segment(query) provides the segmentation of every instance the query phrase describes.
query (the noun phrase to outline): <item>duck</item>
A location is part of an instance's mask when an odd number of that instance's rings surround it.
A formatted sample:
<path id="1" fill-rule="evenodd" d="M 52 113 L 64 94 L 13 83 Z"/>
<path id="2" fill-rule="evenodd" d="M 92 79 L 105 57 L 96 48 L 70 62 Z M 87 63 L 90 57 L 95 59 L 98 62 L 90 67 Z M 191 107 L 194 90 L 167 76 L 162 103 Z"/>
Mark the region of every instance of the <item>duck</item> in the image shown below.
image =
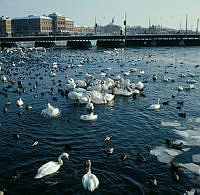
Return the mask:
<path id="1" fill-rule="evenodd" d="M 86 168 L 87 172 L 82 178 L 82 183 L 85 190 L 90 190 L 88 191 L 93 192 L 97 187 L 98 189 L 99 183 L 99 181 L 97 177 L 95 176 L 97 175 L 92 174 L 91 169 L 91 162 L 92 161 L 88 160 L 86 162 Z"/>
<path id="2" fill-rule="evenodd" d="M 160 109 L 160 105 L 159 101 L 160 103 L 160 98 L 158 98 L 158 100 L 157 104 L 154 104 L 150 105 L 149 109 L 156 110 Z"/>
<path id="3" fill-rule="evenodd" d="M 94 115 L 94 114 L 92 111 L 91 113 L 86 115 L 82 115 L 80 116 L 80 120 L 86 121 L 90 121 L 95 120 L 97 119 L 98 115 Z"/>
<path id="4" fill-rule="evenodd" d="M 63 164 L 62 158 L 64 157 L 68 159 L 69 159 L 69 154 L 67 153 L 62 153 L 58 158 L 58 162 L 51 161 L 43 165 L 39 168 L 37 173 L 35 177 L 33 178 L 38 179 L 48 175 L 52 174 L 58 171 Z"/>
<path id="5" fill-rule="evenodd" d="M 179 173 L 175 171 L 174 173 L 173 171 L 173 178 L 175 181 L 179 181 L 180 179 Z"/>
<path id="6" fill-rule="evenodd" d="M 18 139 L 20 138 L 20 134 L 13 134 L 13 138 Z"/>
<path id="7" fill-rule="evenodd" d="M 178 113 L 178 117 L 179 116 L 183 118 L 186 118 L 186 113 Z"/>
<path id="8" fill-rule="evenodd" d="M 182 150 L 184 145 L 183 142 L 179 142 L 181 143 L 172 143 L 171 146 L 173 149 Z"/>
<path id="9" fill-rule="evenodd" d="M 150 181 L 152 186 L 157 186 L 157 178 L 156 180 L 155 176 L 151 176 Z"/>
<path id="10" fill-rule="evenodd" d="M 18 101 L 17 99 L 17 106 L 21 107 L 21 105 L 22 107 L 24 103 L 22 99 L 20 97 Z"/>
<path id="11" fill-rule="evenodd" d="M 169 146 L 171 146 L 172 142 L 168 137 L 165 141 L 165 143 Z"/>
<path id="12" fill-rule="evenodd" d="M 106 150 L 107 155 L 109 155 L 113 154 L 114 150 L 114 148 L 108 148 L 110 149 Z"/>
<path id="13" fill-rule="evenodd" d="M 137 153 L 137 157 L 139 161 L 140 160 L 142 162 L 146 162 L 147 161 L 144 156 L 140 155 L 142 154 Z"/>
<path id="14" fill-rule="evenodd" d="M 52 117 L 56 117 L 56 116 L 60 115 L 60 110 L 58 108 L 54 108 L 49 102 L 47 105 L 47 108 L 42 110 L 41 115 Z"/>
<path id="15" fill-rule="evenodd" d="M 169 105 L 169 101 L 166 101 L 161 104 L 165 105 Z"/>
<path id="16" fill-rule="evenodd" d="M 121 160 L 123 161 L 127 159 L 128 157 L 128 155 L 124 153 L 122 153 L 121 156 Z"/>
<path id="17" fill-rule="evenodd" d="M 31 146 L 33 147 L 38 145 L 39 142 L 38 141 L 34 141 Z"/>
<path id="18" fill-rule="evenodd" d="M 104 138 L 104 142 L 106 142 L 111 141 L 112 137 L 113 136 L 107 136 Z"/>

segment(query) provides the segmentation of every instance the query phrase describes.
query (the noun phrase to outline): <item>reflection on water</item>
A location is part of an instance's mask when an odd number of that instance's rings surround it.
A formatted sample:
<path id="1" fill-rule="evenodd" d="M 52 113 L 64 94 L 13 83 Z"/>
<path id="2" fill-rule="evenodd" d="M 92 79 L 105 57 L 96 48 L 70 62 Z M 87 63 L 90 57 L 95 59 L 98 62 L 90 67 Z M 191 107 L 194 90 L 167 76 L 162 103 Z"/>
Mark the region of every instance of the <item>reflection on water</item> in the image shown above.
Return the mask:
<path id="1" fill-rule="evenodd" d="M 0 156 L 1 160 L 0 181 L 0 187 L 6 189 L 11 194 L 43 193 L 80 194 L 87 193 L 82 186 L 81 179 L 85 172 L 85 161 L 90 159 L 92 163 L 92 171 L 99 179 L 99 187 L 95 192 L 101 194 L 109 193 L 118 194 L 143 194 L 153 192 L 160 194 L 180 194 L 200 187 L 198 178 L 200 169 L 199 150 L 200 136 L 199 119 L 200 115 L 199 108 L 199 55 L 200 47 L 180 48 L 145 48 L 118 50 L 109 50 L 105 52 L 101 50 L 78 51 L 58 50 L 36 50 L 32 49 L 18 50 L 8 50 L 0 53 L 1 78 L 5 76 L 8 82 L 0 81 L 0 125 Z M 87 113 L 85 106 L 65 96 L 64 92 L 70 78 L 77 80 L 86 80 L 90 75 L 98 79 L 104 80 L 108 77 L 113 79 L 120 78 L 128 78 L 133 83 L 144 82 L 144 90 L 142 95 L 129 97 L 117 96 L 108 104 L 95 105 L 94 113 L 98 115 L 97 120 L 88 122 L 80 120 L 80 116 Z M 39 167 L 49 161 L 55 161 L 62 152 L 69 152 L 70 160 L 65 160 L 63 165 L 58 172 L 38 180 L 34 179 Z M 41 116 L 41 111 L 46 108 L 48 102 L 62 113 L 55 118 Z M 180 180 L 175 182 L 170 171 L 170 161 L 180 163 Z M 164 141 L 168 138 L 176 144 L 181 142 L 184 144 L 182 149 L 176 149 L 168 146 Z M 159 110 L 148 110 L 149 106 L 157 102 L 159 97 L 161 106 Z M 153 175 L 158 181 L 158 186 L 152 186 L 150 179 Z M 187 88 L 191 80 L 196 80 L 195 89 Z M 16 102 L 21 97 L 24 103 L 24 107 L 17 107 Z M 143 162 L 138 159 L 137 152 L 146 158 L 147 162 Z M 103 142 L 104 136 L 112 136 L 111 142 Z M 122 152 L 129 156 L 125 161 L 120 160 Z M 114 147 L 113 155 L 107 155 L 105 151 Z M 18 80 L 22 81 L 23 89 L 19 89 Z M 13 134 L 20 134 L 20 139 L 13 138 Z M 181 117 L 180 113 L 186 113 L 186 118 Z M 157 74 L 157 79 L 153 80 L 153 74 Z M 32 146 L 35 141 L 39 141 L 37 145 Z M 178 86 L 182 86 L 183 90 L 178 90 Z"/>

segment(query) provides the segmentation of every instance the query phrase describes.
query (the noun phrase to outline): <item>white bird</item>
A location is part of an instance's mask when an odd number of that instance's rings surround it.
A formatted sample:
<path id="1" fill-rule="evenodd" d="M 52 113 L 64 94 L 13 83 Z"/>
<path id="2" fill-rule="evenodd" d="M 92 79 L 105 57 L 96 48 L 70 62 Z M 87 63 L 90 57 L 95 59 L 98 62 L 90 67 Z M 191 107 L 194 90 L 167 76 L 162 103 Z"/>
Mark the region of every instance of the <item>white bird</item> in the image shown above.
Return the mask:
<path id="1" fill-rule="evenodd" d="M 84 189 L 88 190 L 92 192 L 93 191 L 97 188 L 99 184 L 99 180 L 98 179 L 95 175 L 91 173 L 91 161 L 89 160 L 86 161 L 86 166 L 87 172 L 82 178 L 82 182 Z"/>
<path id="2" fill-rule="evenodd" d="M 2 74 L 1 79 L 3 82 L 7 82 L 7 79 L 4 74 L 3 76 Z"/>
<path id="3" fill-rule="evenodd" d="M 159 101 L 160 103 L 160 98 L 158 98 L 158 100 L 157 104 L 153 104 L 148 108 L 153 110 L 154 109 L 155 110 L 160 109 L 160 105 Z"/>
<path id="4" fill-rule="evenodd" d="M 23 102 L 21 98 L 20 97 L 18 101 L 17 99 L 17 106 L 20 106 L 18 107 L 23 106 L 24 103 Z"/>
<path id="5" fill-rule="evenodd" d="M 38 170 L 37 175 L 36 173 L 35 179 L 41 178 L 47 175 L 49 175 L 58 171 L 61 165 L 62 167 L 63 163 L 63 162 L 61 158 L 64 157 L 68 159 L 69 159 L 69 155 L 66 153 L 62 153 L 58 158 L 58 162 L 51 161 L 41 166 Z"/>
<path id="6" fill-rule="evenodd" d="M 91 110 L 91 111 L 94 110 L 94 106 L 92 102 L 91 101 L 91 96 L 90 95 L 86 95 L 88 96 L 88 103 L 86 105 L 86 109 Z"/>
<path id="7" fill-rule="evenodd" d="M 179 91 L 183 91 L 183 87 L 179 85 L 178 84 L 177 90 Z"/>
<path id="8" fill-rule="evenodd" d="M 52 117 L 56 117 L 56 116 L 60 115 L 60 110 L 58 108 L 54 108 L 49 102 L 47 105 L 47 108 L 42 110 L 41 115 Z"/>
<path id="9" fill-rule="evenodd" d="M 99 115 L 94 115 L 92 111 L 90 114 L 85 115 L 81 115 L 80 119 L 86 121 L 96 120 L 98 116 Z"/>

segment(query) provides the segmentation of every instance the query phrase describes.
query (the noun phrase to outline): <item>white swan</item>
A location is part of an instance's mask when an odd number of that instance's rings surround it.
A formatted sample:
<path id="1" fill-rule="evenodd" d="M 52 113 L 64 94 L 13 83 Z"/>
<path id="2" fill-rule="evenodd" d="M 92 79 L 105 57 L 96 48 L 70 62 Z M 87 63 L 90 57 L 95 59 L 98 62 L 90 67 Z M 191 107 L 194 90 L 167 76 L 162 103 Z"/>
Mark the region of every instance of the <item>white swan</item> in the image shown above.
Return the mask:
<path id="1" fill-rule="evenodd" d="M 47 108 L 42 110 L 41 115 L 52 117 L 56 117 L 56 116 L 60 115 L 60 112 L 58 108 L 54 108 L 49 102 L 47 105 Z"/>
<path id="2" fill-rule="evenodd" d="M 47 175 L 49 175 L 53 173 L 54 173 L 59 170 L 60 166 L 64 165 L 63 164 L 63 162 L 61 158 L 64 157 L 68 159 L 69 159 L 69 155 L 66 153 L 62 153 L 58 158 L 58 162 L 51 161 L 43 165 L 39 168 L 37 173 L 35 177 L 35 179 L 41 178 Z"/>
<path id="3" fill-rule="evenodd" d="M 88 95 L 88 102 L 86 106 L 86 109 L 91 110 L 91 111 L 94 110 L 94 106 L 92 102 L 91 101 L 91 97 L 92 96 Z"/>
<path id="4" fill-rule="evenodd" d="M 80 119 L 86 121 L 96 120 L 98 116 L 99 115 L 94 115 L 92 111 L 90 114 L 85 115 L 81 115 Z"/>
<path id="5" fill-rule="evenodd" d="M 136 85 L 136 89 L 141 90 L 143 90 L 144 86 L 144 85 L 140 80 Z"/>
<path id="6" fill-rule="evenodd" d="M 82 182 L 84 189 L 88 190 L 92 192 L 93 191 L 97 188 L 99 184 L 99 180 L 98 179 L 95 175 L 91 173 L 91 161 L 89 160 L 86 161 L 86 166 L 87 172 L 82 178 Z"/>
<path id="7" fill-rule="evenodd" d="M 20 97 L 18 101 L 17 99 L 17 106 L 20 106 L 18 107 L 23 106 L 24 103 L 23 102 L 21 98 Z"/>
<path id="8" fill-rule="evenodd" d="M 148 108 L 150 109 L 154 109 L 155 110 L 160 109 L 160 105 L 159 101 L 160 103 L 160 98 L 158 98 L 158 100 L 157 104 L 153 104 Z"/>
<path id="9" fill-rule="evenodd" d="M 7 82 L 7 79 L 4 74 L 3 76 L 2 74 L 1 79 L 3 82 Z"/>

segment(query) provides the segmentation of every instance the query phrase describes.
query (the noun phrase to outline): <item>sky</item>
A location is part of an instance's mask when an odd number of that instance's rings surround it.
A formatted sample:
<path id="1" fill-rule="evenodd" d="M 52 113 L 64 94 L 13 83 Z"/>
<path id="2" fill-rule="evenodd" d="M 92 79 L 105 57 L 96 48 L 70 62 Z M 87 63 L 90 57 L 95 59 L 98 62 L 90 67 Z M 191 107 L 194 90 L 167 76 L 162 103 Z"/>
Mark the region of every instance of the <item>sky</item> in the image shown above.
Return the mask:
<path id="1" fill-rule="evenodd" d="M 75 25 L 84 26 L 94 26 L 95 20 L 95 16 L 98 25 L 106 25 L 111 22 L 112 18 L 114 18 L 116 24 L 123 26 L 123 22 L 126 12 L 127 18 L 127 25 L 133 26 L 140 25 L 144 27 L 148 27 L 150 17 L 150 23 L 153 24 L 162 25 L 162 27 L 168 27 L 178 29 L 185 29 L 186 14 L 188 14 L 188 29 L 195 30 L 197 25 L 197 19 L 200 18 L 200 0 L 0 0 L 0 15 L 8 16 L 13 17 L 21 17 L 31 15 L 47 15 L 54 12 L 57 12 L 75 21 Z"/>

